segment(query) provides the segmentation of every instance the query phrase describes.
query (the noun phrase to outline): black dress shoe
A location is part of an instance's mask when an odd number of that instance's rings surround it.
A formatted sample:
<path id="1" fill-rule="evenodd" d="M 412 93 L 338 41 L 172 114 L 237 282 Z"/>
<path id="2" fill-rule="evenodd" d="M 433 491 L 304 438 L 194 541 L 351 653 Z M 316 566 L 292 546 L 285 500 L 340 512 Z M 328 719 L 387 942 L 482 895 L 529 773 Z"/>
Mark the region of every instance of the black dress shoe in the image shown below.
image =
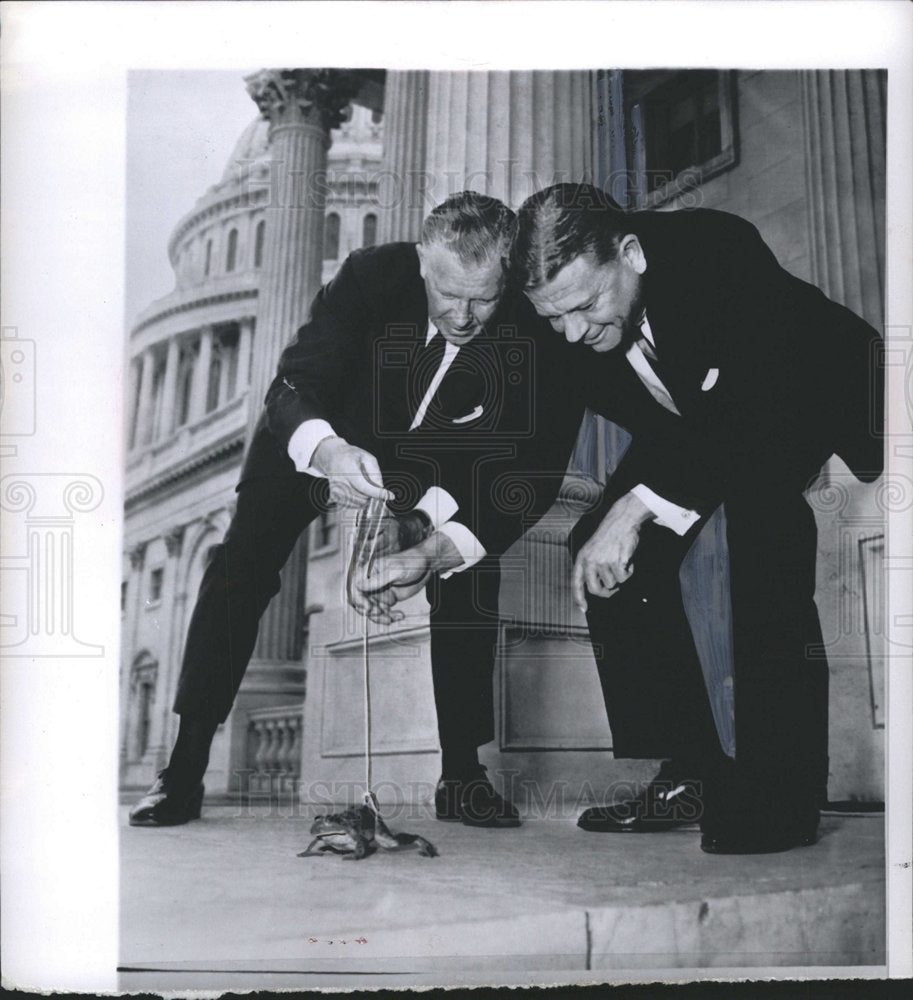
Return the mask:
<path id="1" fill-rule="evenodd" d="M 484 767 L 480 766 L 477 772 L 463 779 L 439 781 L 435 793 L 435 811 L 437 819 L 445 821 L 459 821 L 465 825 L 489 828 L 516 828 L 521 822 L 516 808 L 496 792 L 487 777 Z"/>
<path id="2" fill-rule="evenodd" d="M 820 814 L 814 794 L 804 785 L 789 786 L 785 781 L 774 782 L 769 775 L 740 771 L 737 763 L 726 780 L 710 783 L 705 800 L 705 809 L 701 824 L 701 848 L 705 853 L 734 855 L 776 853 L 816 843 Z"/>
<path id="3" fill-rule="evenodd" d="M 796 847 L 813 845 L 817 840 L 817 830 L 807 830 L 787 832 L 748 831 L 717 833 L 706 832 L 701 835 L 701 851 L 712 854 L 735 855 L 776 853 L 786 851 Z"/>
<path id="4" fill-rule="evenodd" d="M 816 806 L 810 803 L 800 804 L 781 800 L 765 809 L 757 808 L 752 812 L 746 810 L 741 813 L 730 812 L 728 816 L 709 814 L 702 824 L 701 850 L 711 854 L 761 854 L 782 852 L 798 847 L 816 844 L 820 813 Z"/>
<path id="5" fill-rule="evenodd" d="M 455 780 L 446 780 L 442 777 L 438 782 L 435 791 L 435 815 L 438 820 L 449 822 L 459 822 L 463 819 L 460 809 L 460 802 L 462 794 L 463 782 Z"/>
<path id="6" fill-rule="evenodd" d="M 605 807 L 593 807 L 583 811 L 576 824 L 582 829 L 593 832 L 626 833 L 640 833 L 663 832 L 700 821 L 703 810 L 701 782 L 683 776 L 671 762 L 665 762 L 652 782 L 636 797 Z"/>
<path id="7" fill-rule="evenodd" d="M 129 825 L 151 827 L 181 825 L 200 817 L 204 790 L 203 783 L 199 784 L 189 792 L 179 792 L 169 787 L 167 771 L 161 771 L 156 781 L 129 813 Z"/>

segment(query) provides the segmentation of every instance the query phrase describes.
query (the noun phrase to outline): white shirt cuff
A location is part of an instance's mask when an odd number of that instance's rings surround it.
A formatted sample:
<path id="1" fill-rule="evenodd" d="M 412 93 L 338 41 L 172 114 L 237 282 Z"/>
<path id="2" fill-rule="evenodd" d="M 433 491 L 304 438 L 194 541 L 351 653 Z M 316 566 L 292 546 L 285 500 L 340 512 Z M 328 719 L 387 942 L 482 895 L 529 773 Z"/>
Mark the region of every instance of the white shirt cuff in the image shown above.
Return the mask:
<path id="1" fill-rule="evenodd" d="M 314 452 L 321 441 L 328 437 L 333 437 L 337 436 L 329 423 L 323 419 L 315 418 L 303 422 L 294 432 L 289 441 L 287 451 L 298 472 L 307 473 L 318 478 L 324 478 L 323 474 L 310 466 Z"/>
<path id="2" fill-rule="evenodd" d="M 416 509 L 421 509 L 430 519 L 434 529 L 438 529 L 452 518 L 459 511 L 459 506 L 451 495 L 446 490 L 432 485 L 415 505 Z"/>
<path id="3" fill-rule="evenodd" d="M 457 549 L 464 561 L 460 565 L 440 574 L 442 579 L 446 579 L 454 573 L 463 571 L 474 565 L 487 554 L 481 543 L 468 528 L 457 522 L 449 521 L 441 526 L 438 530 L 449 538 Z"/>
<path id="4" fill-rule="evenodd" d="M 643 484 L 637 484 L 630 492 L 644 503 L 655 516 L 656 523 L 673 531 L 680 536 L 684 536 L 696 522 L 700 520 L 700 515 L 694 511 L 679 506 L 659 496 Z"/>

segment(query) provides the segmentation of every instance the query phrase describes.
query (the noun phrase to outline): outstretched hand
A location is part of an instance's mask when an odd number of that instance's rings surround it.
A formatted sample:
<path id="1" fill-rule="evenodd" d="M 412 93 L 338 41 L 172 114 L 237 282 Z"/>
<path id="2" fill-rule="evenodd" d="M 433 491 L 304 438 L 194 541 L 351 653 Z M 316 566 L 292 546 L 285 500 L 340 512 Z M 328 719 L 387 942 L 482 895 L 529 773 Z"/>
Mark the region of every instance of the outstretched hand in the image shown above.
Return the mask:
<path id="1" fill-rule="evenodd" d="M 632 576 L 634 555 L 638 544 L 641 525 L 653 516 L 649 509 L 634 494 L 628 493 L 621 497 L 610 509 L 591 537 L 579 550 L 573 569 L 572 588 L 575 602 L 583 612 L 587 609 L 586 592 L 601 597 L 611 597 L 622 583 Z"/>

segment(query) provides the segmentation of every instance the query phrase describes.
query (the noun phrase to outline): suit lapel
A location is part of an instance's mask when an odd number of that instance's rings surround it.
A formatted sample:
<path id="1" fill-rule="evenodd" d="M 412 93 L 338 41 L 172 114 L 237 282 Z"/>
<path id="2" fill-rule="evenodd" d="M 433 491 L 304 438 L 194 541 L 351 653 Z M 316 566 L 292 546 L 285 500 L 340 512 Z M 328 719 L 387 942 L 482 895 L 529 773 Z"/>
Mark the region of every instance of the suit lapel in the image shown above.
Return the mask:
<path id="1" fill-rule="evenodd" d="M 388 433 L 402 433 L 407 432 L 420 400 L 413 399 L 416 393 L 410 377 L 417 354 L 424 348 L 428 325 L 427 307 L 422 290 L 421 296 L 405 304 L 402 310 L 388 321 L 375 342 L 374 375 L 376 389 L 375 402 L 381 427 Z"/>
<path id="2" fill-rule="evenodd" d="M 698 310 L 694 288 L 688 282 L 687 269 L 675 268 L 654 248 L 648 259 L 645 304 L 658 361 L 653 367 L 672 396 L 683 415 L 701 402 L 701 386 L 709 366 L 706 353 L 709 340 L 706 327 L 711 318 L 705 301 Z"/>

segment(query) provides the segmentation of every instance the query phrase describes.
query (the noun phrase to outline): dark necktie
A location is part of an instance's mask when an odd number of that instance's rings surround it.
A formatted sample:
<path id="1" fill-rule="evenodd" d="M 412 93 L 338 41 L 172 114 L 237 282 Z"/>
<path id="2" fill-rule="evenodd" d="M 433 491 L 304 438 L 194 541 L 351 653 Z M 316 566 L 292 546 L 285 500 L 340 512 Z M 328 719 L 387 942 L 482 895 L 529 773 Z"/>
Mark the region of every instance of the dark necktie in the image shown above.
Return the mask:
<path id="1" fill-rule="evenodd" d="M 446 341 L 440 333 L 436 332 L 429 342 L 423 347 L 416 351 L 413 361 L 410 382 L 410 405 L 413 416 L 418 409 L 427 392 L 430 385 L 442 362 L 446 346 Z"/>

